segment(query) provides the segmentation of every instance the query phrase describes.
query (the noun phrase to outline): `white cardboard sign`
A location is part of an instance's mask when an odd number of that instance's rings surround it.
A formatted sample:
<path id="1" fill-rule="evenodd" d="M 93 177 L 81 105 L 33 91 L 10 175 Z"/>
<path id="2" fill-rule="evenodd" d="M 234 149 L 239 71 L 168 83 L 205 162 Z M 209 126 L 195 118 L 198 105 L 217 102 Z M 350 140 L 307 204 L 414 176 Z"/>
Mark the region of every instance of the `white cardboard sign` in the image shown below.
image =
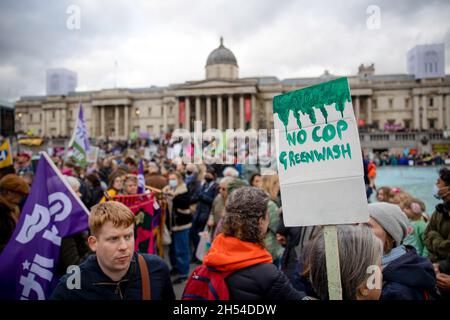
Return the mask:
<path id="1" fill-rule="evenodd" d="M 274 111 L 274 123 L 276 134 L 277 159 L 284 221 L 286 226 L 331 225 L 338 224 L 347 224 L 367 222 L 369 218 L 365 187 L 363 176 L 363 162 L 357 125 L 353 110 L 347 78 L 341 78 L 274 97 L 273 105 Z"/>

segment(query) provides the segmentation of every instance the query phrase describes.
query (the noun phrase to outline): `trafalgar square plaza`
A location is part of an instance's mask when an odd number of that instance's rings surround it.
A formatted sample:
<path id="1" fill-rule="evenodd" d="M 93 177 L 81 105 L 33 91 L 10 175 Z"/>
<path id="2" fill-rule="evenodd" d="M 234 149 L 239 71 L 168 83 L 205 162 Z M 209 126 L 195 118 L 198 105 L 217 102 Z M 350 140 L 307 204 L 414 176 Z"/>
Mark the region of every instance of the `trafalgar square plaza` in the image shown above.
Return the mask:
<path id="1" fill-rule="evenodd" d="M 210 2 L 112 1 L 109 5 L 85 1 L 49 3 L 45 1 L 1 2 L 0 93 L 0 301 L 20 306 L 23 300 L 39 300 L 29 307 L 75 306 L 55 301 L 104 301 L 98 305 L 122 316 L 129 309 L 147 312 L 150 308 L 169 318 L 289 318 L 297 307 L 319 312 L 323 303 L 336 308 L 341 302 L 362 312 L 363 300 L 375 300 L 370 307 L 384 306 L 390 301 L 421 301 L 420 307 L 444 305 L 450 297 L 450 27 L 450 3 L 407 1 L 373 3 L 347 0 L 344 7 L 327 0 L 313 4 L 302 1 L 279 3 L 274 1 L 244 2 L 215 0 Z M 134 304 L 109 304 L 111 300 L 158 300 Z"/>

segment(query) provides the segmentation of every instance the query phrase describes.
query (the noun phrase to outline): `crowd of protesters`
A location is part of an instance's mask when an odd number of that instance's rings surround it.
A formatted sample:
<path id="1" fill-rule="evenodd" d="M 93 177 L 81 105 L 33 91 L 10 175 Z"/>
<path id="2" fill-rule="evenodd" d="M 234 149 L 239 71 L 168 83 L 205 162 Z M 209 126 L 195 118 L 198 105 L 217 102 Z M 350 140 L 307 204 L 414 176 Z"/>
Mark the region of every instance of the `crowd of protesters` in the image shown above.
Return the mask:
<path id="1" fill-rule="evenodd" d="M 222 275 L 221 279 L 228 288 L 229 298 L 234 300 L 257 299 L 329 299 L 325 258 L 324 231 L 322 227 L 284 227 L 279 179 L 276 171 L 268 170 L 262 172 L 259 166 L 187 164 L 169 158 L 168 151 L 171 146 L 168 139 L 150 143 L 154 152 L 144 157 L 142 150 L 149 146 L 148 142 L 98 144 L 103 152 L 96 162 L 83 169 L 73 161 L 54 155 L 52 159 L 71 187 L 90 211 L 89 230 L 63 239 L 58 269 L 61 281 L 52 295 L 52 299 L 142 299 L 144 290 L 152 299 L 175 299 L 173 284 L 187 285 L 182 298 L 194 299 L 199 288 L 191 276 L 193 265 L 210 274 L 210 270 Z M 375 188 L 370 177 L 366 184 L 376 193 L 377 203 L 369 204 L 370 219 L 367 224 L 338 226 L 337 230 L 343 300 L 410 300 L 449 299 L 450 293 L 450 170 L 442 168 L 436 183 L 435 196 L 442 200 L 431 217 L 426 216 L 424 203 L 403 190 L 386 187 Z M 126 206 L 114 200 L 118 195 L 138 195 L 138 158 L 144 158 L 145 184 L 149 190 L 159 190 L 168 204 L 166 226 L 170 240 L 166 244 L 169 254 L 165 261 L 155 255 L 134 253 L 134 216 Z M 30 154 L 18 153 L 13 166 L 0 169 L 0 253 L 9 241 L 19 220 L 21 209 L 33 183 L 34 168 Z M 83 275 L 81 291 L 67 289 L 65 271 L 69 265 L 79 265 Z M 206 233 L 210 245 L 199 255 L 199 246 L 204 245 L 202 238 Z M 150 291 L 144 289 L 146 280 L 150 285 Z M 144 257 L 145 268 L 141 263 L 140 256 Z M 364 169 L 371 170 L 369 163 Z M 373 274 L 368 272 L 373 267 Z"/>
<path id="2" fill-rule="evenodd" d="M 425 153 L 412 152 L 408 150 L 404 152 L 394 153 L 386 151 L 382 152 L 376 152 L 371 155 L 372 159 L 377 166 L 439 166 L 443 165 L 450 164 L 450 154 L 447 152 L 441 153 L 437 152 Z"/>

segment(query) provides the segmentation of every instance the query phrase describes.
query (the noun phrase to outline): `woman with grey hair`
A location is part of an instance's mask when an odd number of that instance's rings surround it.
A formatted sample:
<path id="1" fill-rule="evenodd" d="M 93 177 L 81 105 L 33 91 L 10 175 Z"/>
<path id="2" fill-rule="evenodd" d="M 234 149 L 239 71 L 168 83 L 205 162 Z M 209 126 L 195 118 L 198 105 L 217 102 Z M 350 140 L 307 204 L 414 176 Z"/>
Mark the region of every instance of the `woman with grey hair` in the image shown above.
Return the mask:
<path id="1" fill-rule="evenodd" d="M 227 272 L 231 273 L 225 280 L 229 290 L 230 300 L 281 299 L 302 299 L 305 295 L 293 288 L 287 278 L 272 262 L 272 255 L 265 249 L 264 239 L 269 225 L 268 208 L 269 198 L 266 193 L 256 187 L 241 187 L 230 193 L 227 199 L 225 208 L 226 212 L 223 221 L 221 232 L 215 239 L 203 261 L 204 265 L 198 268 L 211 268 L 220 272 Z"/>
<path id="2" fill-rule="evenodd" d="M 220 181 L 219 186 L 219 192 L 215 198 L 212 205 L 209 218 L 207 223 L 210 228 L 211 226 L 211 233 L 214 239 L 216 228 L 221 218 L 223 217 L 225 208 L 225 199 L 226 201 L 228 183 L 234 179 L 230 177 L 225 177 Z"/>
<path id="3" fill-rule="evenodd" d="M 381 276 L 382 243 L 371 231 L 367 226 L 337 225 L 337 232 L 342 290 L 342 296 L 343 300 L 378 300 L 381 294 L 381 289 L 382 285 Z M 309 256 L 310 278 L 313 288 L 315 292 L 321 300 L 329 300 L 325 249 L 324 230 L 321 229 L 312 243 Z"/>
<path id="4" fill-rule="evenodd" d="M 79 197 L 81 197 L 80 189 L 81 185 L 78 179 L 72 176 L 64 175 L 64 177 L 72 189 L 78 196 Z"/>

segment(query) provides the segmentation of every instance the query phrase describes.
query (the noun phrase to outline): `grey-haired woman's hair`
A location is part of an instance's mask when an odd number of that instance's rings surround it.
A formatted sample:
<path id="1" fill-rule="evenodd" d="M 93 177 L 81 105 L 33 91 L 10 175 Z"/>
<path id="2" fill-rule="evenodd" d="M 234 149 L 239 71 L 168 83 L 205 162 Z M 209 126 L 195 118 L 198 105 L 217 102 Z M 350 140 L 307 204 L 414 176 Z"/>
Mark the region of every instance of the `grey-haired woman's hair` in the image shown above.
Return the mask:
<path id="1" fill-rule="evenodd" d="M 342 296 L 344 300 L 355 300 L 358 287 L 366 281 L 371 274 L 367 272 L 369 266 L 380 266 L 383 249 L 381 241 L 373 234 L 369 227 L 362 225 L 337 225 L 337 230 L 342 290 Z M 328 300 L 328 288 L 325 249 L 324 232 L 322 228 L 314 239 L 310 249 L 309 259 L 310 273 L 310 278 L 314 290 L 322 300 Z"/>
<path id="2" fill-rule="evenodd" d="M 223 219 L 222 232 L 225 236 L 230 236 L 235 237 L 241 240 L 258 244 L 264 247 L 264 235 L 261 231 L 259 221 L 266 218 L 268 206 L 269 198 L 265 192 L 258 188 L 246 186 L 234 190 L 228 197 L 225 208 L 226 212 Z"/>

